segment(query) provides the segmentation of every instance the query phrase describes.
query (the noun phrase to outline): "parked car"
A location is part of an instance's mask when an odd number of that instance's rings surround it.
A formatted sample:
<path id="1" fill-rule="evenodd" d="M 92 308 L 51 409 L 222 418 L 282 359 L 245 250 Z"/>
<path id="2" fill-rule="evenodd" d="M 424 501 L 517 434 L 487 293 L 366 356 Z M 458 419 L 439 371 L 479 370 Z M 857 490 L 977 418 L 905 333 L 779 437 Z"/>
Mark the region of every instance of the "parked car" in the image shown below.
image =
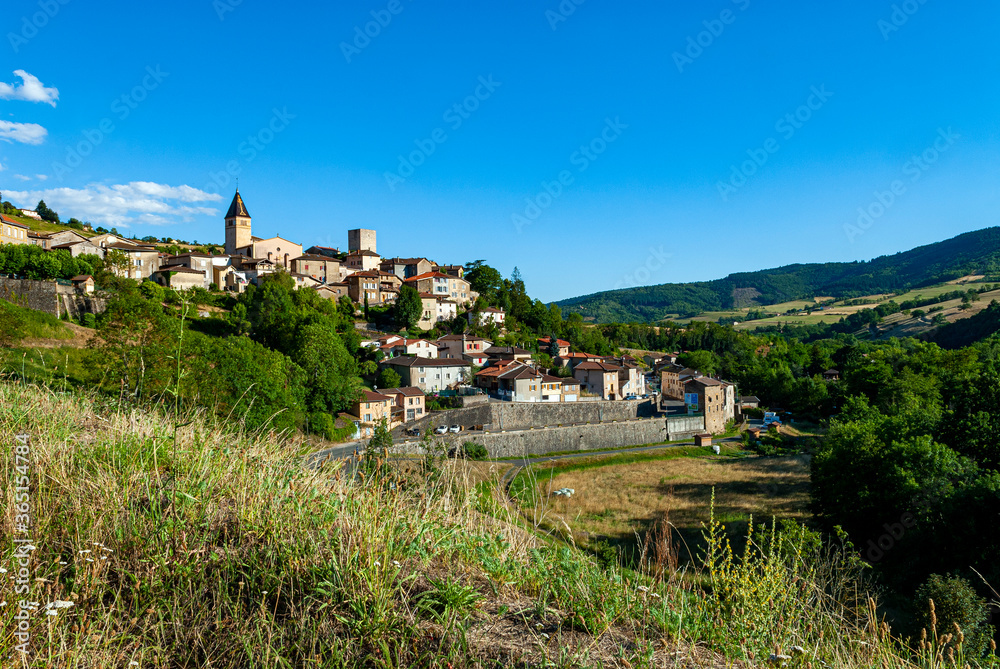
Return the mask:
<path id="1" fill-rule="evenodd" d="M 448 431 L 448 427 L 444 425 L 443 425 L 436 428 L 435 431 L 436 434 L 446 434 Z"/>
<path id="2" fill-rule="evenodd" d="M 455 424 L 457 425 L 452 425 L 450 428 L 450 432 L 453 433 L 459 433 L 461 429 L 460 425 Z"/>
<path id="3" fill-rule="evenodd" d="M 625 397 L 626 400 L 634 400 L 639 399 L 637 395 L 633 394 L 630 394 Z"/>

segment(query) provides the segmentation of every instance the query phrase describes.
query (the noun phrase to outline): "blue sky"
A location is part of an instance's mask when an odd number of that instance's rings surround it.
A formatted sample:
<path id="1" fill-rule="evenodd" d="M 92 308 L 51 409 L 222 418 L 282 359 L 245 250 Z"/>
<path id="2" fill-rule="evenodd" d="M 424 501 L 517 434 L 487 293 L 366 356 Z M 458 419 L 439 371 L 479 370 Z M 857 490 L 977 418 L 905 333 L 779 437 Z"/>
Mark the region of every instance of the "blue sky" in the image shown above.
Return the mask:
<path id="1" fill-rule="evenodd" d="M 630 285 L 700 280 L 795 262 L 868 259 L 998 223 L 1000 158 L 1000 50 L 996 45 L 1000 6 L 973 0 L 815 3 L 732 0 L 679 3 L 596 0 L 484 3 L 384 0 L 326 3 L 205 0 L 159 3 L 8 0 L 0 68 L 0 180 L 4 198 L 30 208 L 42 197 L 61 214 L 139 233 L 221 242 L 223 215 L 238 179 L 257 234 L 344 247 L 349 227 L 376 228 L 382 255 L 419 255 L 450 264 L 483 258 L 506 274 L 518 265 L 532 294 L 546 301 Z"/>

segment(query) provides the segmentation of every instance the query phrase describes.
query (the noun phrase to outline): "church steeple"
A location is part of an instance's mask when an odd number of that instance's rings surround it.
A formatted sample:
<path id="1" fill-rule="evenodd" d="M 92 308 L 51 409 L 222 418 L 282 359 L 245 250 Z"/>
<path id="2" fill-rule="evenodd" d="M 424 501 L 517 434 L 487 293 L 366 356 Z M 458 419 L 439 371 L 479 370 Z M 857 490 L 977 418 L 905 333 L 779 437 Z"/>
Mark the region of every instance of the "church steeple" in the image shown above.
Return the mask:
<path id="1" fill-rule="evenodd" d="M 236 192 L 225 218 L 225 252 L 230 255 L 236 255 L 236 250 L 252 243 L 251 226 L 251 217 L 237 187 Z"/>
<path id="2" fill-rule="evenodd" d="M 227 213 L 225 217 L 227 220 L 238 217 L 237 216 L 250 218 L 250 215 L 240 194 L 238 188 Z"/>

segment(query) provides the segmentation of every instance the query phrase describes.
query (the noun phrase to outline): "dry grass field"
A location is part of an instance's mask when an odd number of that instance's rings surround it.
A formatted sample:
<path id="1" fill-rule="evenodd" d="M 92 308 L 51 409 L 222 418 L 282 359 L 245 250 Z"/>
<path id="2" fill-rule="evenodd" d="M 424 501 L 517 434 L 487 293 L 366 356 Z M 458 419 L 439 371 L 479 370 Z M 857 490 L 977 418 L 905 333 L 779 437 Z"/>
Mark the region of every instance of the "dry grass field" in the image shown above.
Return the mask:
<path id="1" fill-rule="evenodd" d="M 746 457 L 734 447 L 726 447 L 720 456 L 679 457 L 585 469 L 568 465 L 537 470 L 538 485 L 546 504 L 547 525 L 556 527 L 566 523 L 578 543 L 587 543 L 603 539 L 628 551 L 658 521 L 667 520 L 692 549 L 699 543 L 702 525 L 709 517 L 713 489 L 715 496 L 715 517 L 725 523 L 734 535 L 742 534 L 752 515 L 755 523 L 770 522 L 772 517 L 806 522 L 809 518 L 809 456 L 779 457 Z M 569 498 L 548 494 L 560 488 L 573 488 L 576 494 Z"/>

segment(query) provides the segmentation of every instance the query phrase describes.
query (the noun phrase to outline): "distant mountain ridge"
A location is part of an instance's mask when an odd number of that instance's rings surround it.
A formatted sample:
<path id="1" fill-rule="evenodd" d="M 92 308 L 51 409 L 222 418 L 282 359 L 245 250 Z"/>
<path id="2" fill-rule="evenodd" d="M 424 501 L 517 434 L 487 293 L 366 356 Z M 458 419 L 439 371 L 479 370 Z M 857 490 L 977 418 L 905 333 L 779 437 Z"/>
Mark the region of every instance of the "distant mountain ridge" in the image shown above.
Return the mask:
<path id="1" fill-rule="evenodd" d="M 705 311 L 715 311 L 759 305 L 775 304 L 791 300 L 823 296 L 846 298 L 917 288 L 954 279 L 973 273 L 1000 273 L 1000 227 L 991 227 L 869 261 L 797 264 L 751 272 L 736 273 L 713 281 L 667 284 L 601 292 L 556 302 L 566 312 L 577 312 L 598 322 L 656 322 L 672 316 L 689 317 Z"/>

